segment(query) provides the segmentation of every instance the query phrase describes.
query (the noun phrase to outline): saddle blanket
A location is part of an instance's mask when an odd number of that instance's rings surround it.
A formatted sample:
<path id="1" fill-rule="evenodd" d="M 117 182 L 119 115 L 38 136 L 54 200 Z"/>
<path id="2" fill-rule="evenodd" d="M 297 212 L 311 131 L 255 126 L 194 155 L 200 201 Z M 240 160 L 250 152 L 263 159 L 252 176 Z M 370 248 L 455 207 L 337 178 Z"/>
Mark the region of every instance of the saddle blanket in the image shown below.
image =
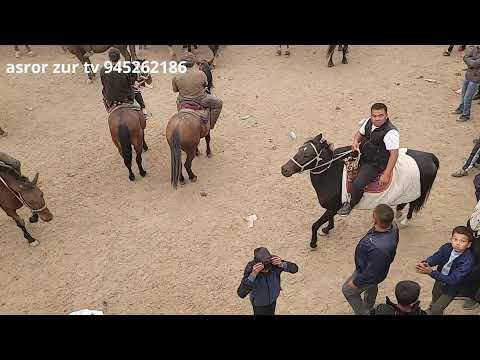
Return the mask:
<path id="1" fill-rule="evenodd" d="M 392 173 L 392 179 L 388 188 L 382 192 L 370 192 L 366 191 L 360 201 L 353 209 L 373 209 L 377 205 L 382 203 L 392 206 L 410 202 L 421 196 L 420 172 L 417 164 L 413 158 L 406 154 L 407 148 L 400 148 L 397 162 Z M 346 166 L 344 166 L 342 181 L 342 203 L 350 201 L 350 195 L 347 191 L 347 173 Z"/>
<path id="2" fill-rule="evenodd" d="M 199 118 L 202 124 L 206 125 L 207 124 L 209 120 L 208 116 L 208 112 L 205 110 L 195 110 L 188 108 L 181 108 L 178 112 L 180 113 L 178 114 L 184 113 L 188 113 L 193 115 Z"/>
<path id="3" fill-rule="evenodd" d="M 139 105 L 128 103 L 124 103 L 114 106 L 108 110 L 108 115 L 109 115 L 115 111 L 122 108 L 127 108 L 132 109 L 137 111 L 141 111 L 141 109 Z"/>

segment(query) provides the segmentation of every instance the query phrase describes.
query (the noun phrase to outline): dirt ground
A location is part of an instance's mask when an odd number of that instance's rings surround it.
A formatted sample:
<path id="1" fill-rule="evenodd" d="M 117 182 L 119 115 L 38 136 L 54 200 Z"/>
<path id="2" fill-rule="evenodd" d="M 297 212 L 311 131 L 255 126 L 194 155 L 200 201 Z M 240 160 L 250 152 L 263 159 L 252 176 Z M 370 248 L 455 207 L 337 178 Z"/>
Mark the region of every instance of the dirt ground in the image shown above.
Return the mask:
<path id="1" fill-rule="evenodd" d="M 170 152 L 164 133 L 168 119 L 176 110 L 170 74 L 154 74 L 154 88 L 142 91 L 153 118 L 147 123 L 146 138 L 151 150 L 144 155 L 145 178 L 138 177 L 133 184 L 128 179 L 128 173 L 110 137 L 98 79 L 88 86 L 85 74 L 5 74 L 6 63 L 77 63 L 76 59 L 64 54 L 59 46 L 34 46 L 37 56 L 15 59 L 13 46 L 0 46 L 0 79 L 1 101 L 0 126 L 8 132 L 8 137 L 0 137 L 0 149 L 21 160 L 24 173 L 31 177 L 40 170 L 40 186 L 55 219 L 50 223 L 27 224 L 32 234 L 41 244 L 31 249 L 12 219 L 0 214 L 0 314 L 65 314 L 82 308 L 99 309 L 108 314 L 251 314 L 249 301 L 235 294 L 246 263 L 252 258 L 255 246 L 266 246 L 274 253 L 299 265 L 299 273 L 282 275 L 283 291 L 277 304 L 277 314 L 351 314 L 351 310 L 341 292 L 341 285 L 354 269 L 353 254 L 357 241 L 370 226 L 371 211 L 355 211 L 347 218 L 336 218 L 336 227 L 328 237 L 319 237 L 319 251 L 308 250 L 312 223 L 323 214 L 306 173 L 288 178 L 281 177 L 280 168 L 296 151 L 304 139 L 322 132 L 325 138 L 339 146 L 349 145 L 360 119 L 368 116 L 371 103 L 381 101 L 388 105 L 391 119 L 400 128 L 402 146 L 436 153 L 440 160 L 440 170 L 425 210 L 417 215 L 409 228 L 402 230 L 397 255 L 387 279 L 381 284 L 377 303 L 394 294 L 395 283 L 409 278 L 422 284 L 422 306 L 428 305 L 433 282 L 428 276 L 415 273 L 415 262 L 431 254 L 448 240 L 452 227 L 465 223 L 475 204 L 472 176 L 456 179 L 449 175 L 465 161 L 477 132 L 480 110 L 478 102 L 473 104 L 472 121 L 459 124 L 450 112 L 460 99 L 454 91 L 461 87 L 465 67 L 456 48 L 451 57 L 441 56 L 446 46 L 350 46 L 349 65 L 342 65 L 340 53 L 335 54 L 336 68 L 327 68 L 325 58 L 326 46 L 293 46 L 291 58 L 275 56 L 276 46 L 227 46 L 222 49 L 214 72 L 215 94 L 224 100 L 224 109 L 212 136 L 212 159 L 205 157 L 205 143 L 200 143 L 203 154 L 192 163 L 199 180 L 173 191 L 170 185 Z M 153 46 L 145 52 L 149 60 L 168 60 L 167 46 Z M 457 300 L 446 313 L 467 314 Z M 259 219 L 251 229 L 242 217 L 256 213 Z M 106 61 L 106 55 L 94 55 L 95 63 Z M 288 131 L 296 131 L 297 141 L 289 141 Z M 210 56 L 208 48 L 199 47 L 202 57 Z M 438 80 L 432 84 L 419 76 Z M 28 211 L 23 209 L 19 212 L 27 219 Z M 200 196 L 201 190 L 207 190 L 207 197 Z"/>

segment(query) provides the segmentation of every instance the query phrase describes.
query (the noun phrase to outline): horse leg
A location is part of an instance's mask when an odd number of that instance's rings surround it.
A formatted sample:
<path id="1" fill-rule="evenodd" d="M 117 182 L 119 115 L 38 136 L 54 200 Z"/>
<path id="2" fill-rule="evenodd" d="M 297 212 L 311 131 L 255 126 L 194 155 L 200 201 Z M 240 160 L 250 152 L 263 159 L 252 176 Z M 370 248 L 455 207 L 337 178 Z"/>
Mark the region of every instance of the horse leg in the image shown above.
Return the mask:
<path id="1" fill-rule="evenodd" d="M 343 53 L 342 64 L 348 64 L 348 62 L 346 57 L 347 49 L 345 45 L 343 48 Z"/>
<path id="2" fill-rule="evenodd" d="M 36 239 L 32 237 L 25 227 L 25 223 L 23 219 L 17 214 L 15 210 L 6 210 L 7 215 L 11 217 L 16 223 L 18 227 L 22 230 L 24 237 L 28 242 L 30 246 L 37 246 L 39 243 Z"/>
<path id="3" fill-rule="evenodd" d="M 403 204 L 401 204 L 397 205 L 396 210 L 397 210 L 396 214 L 396 218 L 398 219 L 402 217 L 403 215 L 402 211 L 405 207 L 407 204 L 405 203 Z"/>
<path id="4" fill-rule="evenodd" d="M 95 74 L 93 71 L 91 62 L 89 58 L 84 58 L 83 55 L 85 54 L 84 50 L 82 54 L 82 52 L 75 53 L 75 55 L 80 62 L 85 68 L 85 64 L 89 64 L 87 72 L 88 79 L 88 83 L 92 83 L 94 78 L 95 78 Z"/>
<path id="5" fill-rule="evenodd" d="M 144 169 L 142 165 L 142 147 L 144 142 L 143 135 L 142 137 L 142 141 L 137 141 L 134 147 L 137 155 L 136 156 L 136 162 L 141 176 L 144 177 L 147 173 Z"/>
<path id="6" fill-rule="evenodd" d="M 323 235 L 328 235 L 330 230 L 332 230 L 334 227 L 334 216 L 332 216 L 329 220 L 327 227 L 322 228 L 321 231 L 320 235 L 325 234 Z"/>
<path id="7" fill-rule="evenodd" d="M 343 45 L 338 45 L 338 51 L 343 51 Z"/>
<path id="8" fill-rule="evenodd" d="M 194 159 L 195 155 L 195 152 L 192 148 L 191 150 L 187 152 L 187 158 L 184 165 L 189 177 L 190 181 L 192 182 L 196 182 L 197 178 L 197 177 L 193 172 L 191 168 L 193 159 Z"/>
<path id="9" fill-rule="evenodd" d="M 145 138 L 143 140 L 143 149 L 145 152 L 149 150 L 149 149 L 146 143 Z"/>
<path id="10" fill-rule="evenodd" d="M 125 59 L 127 61 L 131 61 L 132 59 L 130 54 L 127 48 L 128 46 L 127 44 L 124 49 L 123 47 L 121 50 L 121 53 Z"/>
<path id="11" fill-rule="evenodd" d="M 171 60 L 175 60 L 176 59 L 176 55 L 173 49 L 173 45 L 167 45 L 169 50 L 170 58 Z"/>
<path id="12" fill-rule="evenodd" d="M 333 58 L 332 60 L 333 56 L 333 52 L 332 52 L 329 58 L 328 67 L 334 67 Z"/>
<path id="13" fill-rule="evenodd" d="M 207 148 L 206 153 L 208 158 L 211 158 L 212 156 L 210 145 L 210 139 L 211 141 L 210 132 L 206 135 L 205 139 Z"/>
<path id="14" fill-rule="evenodd" d="M 136 52 L 135 45 L 127 45 L 128 48 L 130 52 L 131 56 L 131 60 L 138 60 Z"/>
<path id="15" fill-rule="evenodd" d="M 326 210 L 324 214 L 312 225 L 312 235 L 310 245 L 311 248 L 314 249 L 317 247 L 317 233 L 319 229 L 322 225 L 328 221 L 329 222 L 328 229 L 330 226 L 331 223 L 333 228 L 333 219 L 330 224 L 330 220 L 335 216 L 336 212 L 331 210 Z"/>
<path id="16" fill-rule="evenodd" d="M 348 46 L 350 45 L 343 45 L 344 51 L 345 49 L 345 54 L 349 54 L 349 51 Z"/>

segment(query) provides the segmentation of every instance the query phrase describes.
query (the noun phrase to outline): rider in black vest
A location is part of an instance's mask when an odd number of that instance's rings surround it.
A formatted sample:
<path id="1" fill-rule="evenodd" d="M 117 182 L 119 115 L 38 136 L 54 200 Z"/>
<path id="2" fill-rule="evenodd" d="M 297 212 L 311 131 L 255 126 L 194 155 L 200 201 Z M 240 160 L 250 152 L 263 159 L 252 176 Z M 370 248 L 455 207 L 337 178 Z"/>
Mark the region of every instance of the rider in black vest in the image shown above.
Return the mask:
<path id="1" fill-rule="evenodd" d="M 132 87 L 134 79 L 131 76 L 131 74 L 114 69 L 109 72 L 103 66 L 100 76 L 103 87 L 102 92 L 105 106 L 107 110 L 112 107 L 116 103 L 134 103 L 134 91 Z M 117 64 L 120 59 L 120 54 L 119 49 L 113 48 L 109 51 L 108 55 L 113 67 Z"/>
<path id="2" fill-rule="evenodd" d="M 389 120 L 386 105 L 382 103 L 375 103 L 371 109 L 371 116 L 356 134 L 351 148 L 361 153 L 359 173 L 352 183 L 351 201 L 343 204 L 341 208 L 337 213 L 342 216 L 348 215 L 354 207 L 361 200 L 366 186 L 381 174 L 379 181 L 382 185 L 389 182 L 398 157 L 399 139 L 399 133 L 397 129 Z M 372 132 L 373 125 L 375 127 Z"/>

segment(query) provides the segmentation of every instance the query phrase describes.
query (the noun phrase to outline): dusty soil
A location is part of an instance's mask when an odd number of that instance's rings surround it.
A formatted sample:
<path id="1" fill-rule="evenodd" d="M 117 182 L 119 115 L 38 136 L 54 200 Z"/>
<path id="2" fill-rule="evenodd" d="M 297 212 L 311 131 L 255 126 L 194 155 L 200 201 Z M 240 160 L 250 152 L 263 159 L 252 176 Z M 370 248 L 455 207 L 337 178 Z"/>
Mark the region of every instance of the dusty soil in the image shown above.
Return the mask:
<path id="1" fill-rule="evenodd" d="M 283 274 L 283 291 L 277 305 L 278 314 L 348 314 L 352 313 L 340 290 L 343 282 L 353 271 L 353 254 L 357 241 L 370 226 L 371 211 L 355 211 L 349 218 L 336 218 L 336 227 L 328 237 L 320 237 L 318 252 L 308 250 L 311 224 L 322 214 L 307 174 L 283 178 L 279 169 L 296 151 L 302 140 L 322 132 L 325 138 L 339 146 L 349 144 L 360 118 L 368 116 L 370 104 L 378 100 L 387 103 L 392 120 L 401 130 L 401 145 L 436 153 L 440 160 L 440 172 L 426 207 L 402 233 L 397 255 L 386 281 L 381 284 L 377 302 L 392 295 L 397 280 L 412 279 L 422 284 L 422 304 L 427 306 L 433 280 L 414 271 L 415 262 L 431 254 L 448 239 L 453 226 L 464 224 L 475 204 L 472 176 L 454 180 L 449 174 L 464 162 L 478 133 L 479 104 L 473 104 L 473 121 L 459 125 L 450 113 L 460 99 L 454 91 L 462 85 L 464 65 L 456 48 L 451 57 L 441 56 L 446 46 L 350 46 L 349 64 L 343 66 L 336 51 L 336 68 L 326 68 L 325 46 L 293 46 L 291 58 L 275 56 L 276 46 L 228 46 L 222 49 L 214 75 L 214 93 L 224 100 L 224 110 L 212 137 L 213 158 L 207 159 L 202 141 L 203 154 L 192 163 L 199 180 L 174 192 L 170 185 L 170 151 L 163 133 L 169 118 L 175 111 L 175 96 L 171 90 L 171 74 L 154 74 L 154 88 L 142 92 L 154 118 L 148 121 L 146 139 L 151 149 L 143 157 L 148 176 L 131 183 L 122 161 L 110 138 L 98 80 L 87 86 L 85 74 L 5 74 L 6 63 L 77 63 L 76 59 L 64 54 L 59 46 L 36 46 L 37 57 L 15 59 L 12 46 L 0 46 L 0 80 L 1 98 L 0 127 L 9 132 L 7 137 L 0 137 L 0 150 L 19 158 L 27 175 L 40 171 L 40 185 L 55 219 L 50 223 L 27 224 L 33 236 L 41 242 L 38 248 L 30 248 L 13 221 L 0 214 L 0 314 L 64 314 L 83 308 L 100 309 L 109 314 L 251 314 L 249 300 L 237 298 L 236 291 L 246 263 L 251 259 L 255 246 L 267 246 L 275 253 L 300 265 L 297 275 Z M 145 52 L 150 60 L 164 61 L 168 56 L 167 46 L 154 46 Z M 251 229 L 242 217 L 255 213 L 259 219 Z M 446 313 L 463 313 L 460 301 L 456 301 Z M 294 130 L 299 138 L 292 143 L 286 134 Z M 94 55 L 94 63 L 104 62 L 106 56 Z M 200 54 L 210 56 L 207 47 L 201 47 Z M 439 81 L 430 84 L 419 76 Z M 24 208 L 19 212 L 26 218 L 29 214 Z"/>

